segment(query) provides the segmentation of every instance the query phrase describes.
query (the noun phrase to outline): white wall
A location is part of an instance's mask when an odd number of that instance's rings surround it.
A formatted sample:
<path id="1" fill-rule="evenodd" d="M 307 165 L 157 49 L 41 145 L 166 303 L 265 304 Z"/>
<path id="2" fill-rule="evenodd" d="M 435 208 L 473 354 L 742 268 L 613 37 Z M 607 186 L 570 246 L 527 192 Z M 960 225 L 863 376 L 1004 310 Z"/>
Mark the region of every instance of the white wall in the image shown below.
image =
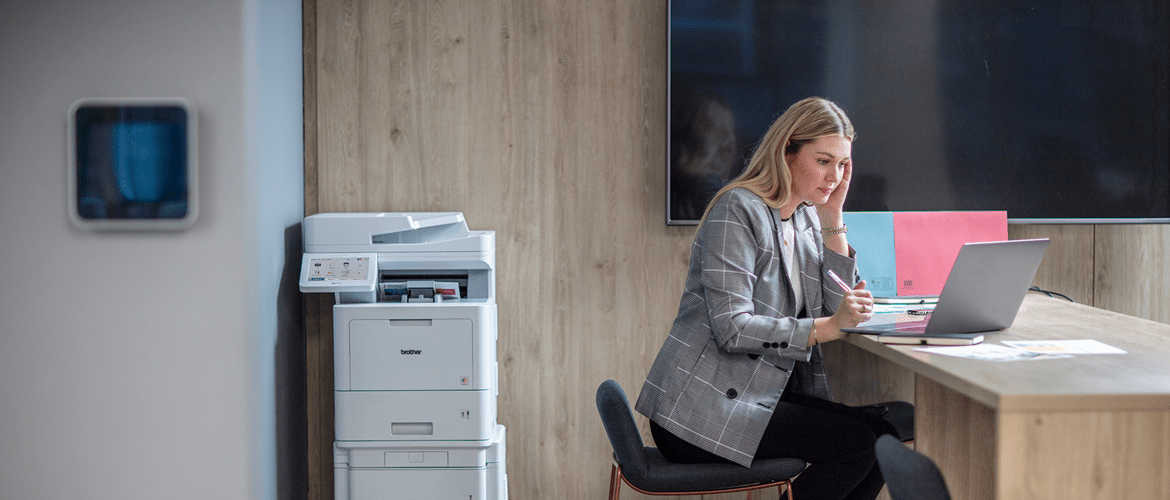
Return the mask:
<path id="1" fill-rule="evenodd" d="M 286 269 L 286 255 L 299 260 L 299 222 L 303 210 L 300 1 L 283 0 L 57 0 L 37 2 L 0 1 L 0 499 L 116 498 L 123 499 L 287 498 L 300 496 L 303 466 L 297 463 L 303 378 L 299 378 L 300 299 Z M 98 233 L 74 229 L 66 217 L 65 118 L 69 105 L 79 97 L 176 96 L 187 98 L 199 111 L 200 214 L 191 230 L 163 233 Z"/>

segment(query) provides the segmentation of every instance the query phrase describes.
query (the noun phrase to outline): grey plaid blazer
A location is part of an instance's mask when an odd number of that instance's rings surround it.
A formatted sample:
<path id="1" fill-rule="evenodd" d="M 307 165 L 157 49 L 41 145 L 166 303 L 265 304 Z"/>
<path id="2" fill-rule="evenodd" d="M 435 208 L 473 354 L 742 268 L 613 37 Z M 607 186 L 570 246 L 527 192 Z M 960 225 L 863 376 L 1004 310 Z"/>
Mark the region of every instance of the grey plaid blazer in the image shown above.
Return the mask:
<path id="1" fill-rule="evenodd" d="M 818 217 L 813 207 L 802 206 L 794 212 L 795 244 L 807 316 L 797 320 L 796 301 L 779 245 L 775 221 L 780 215 L 747 189 L 734 189 L 721 196 L 696 234 L 686 283 L 675 322 L 649 372 L 634 408 L 681 439 L 745 467 L 749 467 L 775 406 L 794 372 L 792 390 L 831 400 L 820 347 L 807 348 L 813 318 L 831 315 L 840 301 L 843 292 L 824 272 L 831 269 L 852 285 L 858 279 L 852 247 L 848 257 L 824 249 Z"/>

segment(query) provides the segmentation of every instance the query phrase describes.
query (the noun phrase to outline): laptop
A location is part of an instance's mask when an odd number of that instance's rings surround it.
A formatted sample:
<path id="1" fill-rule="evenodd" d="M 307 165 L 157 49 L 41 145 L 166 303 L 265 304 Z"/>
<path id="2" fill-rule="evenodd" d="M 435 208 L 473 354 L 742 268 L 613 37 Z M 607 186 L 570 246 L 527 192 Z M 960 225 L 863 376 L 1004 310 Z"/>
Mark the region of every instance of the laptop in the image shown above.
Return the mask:
<path id="1" fill-rule="evenodd" d="M 1049 243 L 1049 238 L 964 244 L 959 253 L 933 310 L 912 320 L 889 323 L 869 322 L 841 331 L 878 335 L 878 340 L 885 343 L 943 345 L 963 345 L 976 344 L 982 341 L 980 333 L 1008 328 L 1012 325 Z"/>

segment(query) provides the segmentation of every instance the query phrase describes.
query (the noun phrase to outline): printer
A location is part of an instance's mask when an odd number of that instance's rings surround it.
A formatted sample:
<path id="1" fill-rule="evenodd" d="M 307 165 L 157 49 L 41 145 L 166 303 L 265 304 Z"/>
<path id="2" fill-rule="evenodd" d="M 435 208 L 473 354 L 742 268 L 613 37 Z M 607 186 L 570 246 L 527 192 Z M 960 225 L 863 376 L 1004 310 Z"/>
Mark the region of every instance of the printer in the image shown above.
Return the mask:
<path id="1" fill-rule="evenodd" d="M 304 219 L 305 253 L 302 260 L 300 288 L 303 293 L 334 293 L 333 319 L 335 402 L 335 495 L 336 499 L 397 498 L 428 498 L 507 499 L 503 427 L 496 423 L 496 401 L 498 396 L 497 331 L 495 284 L 494 231 L 469 231 L 461 212 L 439 213 L 330 213 L 313 215 Z"/>

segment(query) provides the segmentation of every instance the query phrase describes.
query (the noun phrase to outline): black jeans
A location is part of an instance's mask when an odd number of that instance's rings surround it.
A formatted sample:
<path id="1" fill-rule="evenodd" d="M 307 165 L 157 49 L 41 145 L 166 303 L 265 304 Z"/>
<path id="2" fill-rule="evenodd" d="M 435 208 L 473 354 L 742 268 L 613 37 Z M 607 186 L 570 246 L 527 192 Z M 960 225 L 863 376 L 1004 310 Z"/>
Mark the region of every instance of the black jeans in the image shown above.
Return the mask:
<path id="1" fill-rule="evenodd" d="M 884 482 L 876 463 L 873 447 L 877 437 L 883 434 L 898 435 L 893 426 L 879 416 L 864 410 L 785 390 L 767 426 L 755 455 L 756 459 L 779 458 L 799 458 L 811 463 L 793 483 L 793 493 L 803 500 L 824 499 L 872 500 L 879 494 Z M 682 463 L 730 462 L 680 439 L 651 421 L 650 428 L 656 444 L 667 460 Z"/>

